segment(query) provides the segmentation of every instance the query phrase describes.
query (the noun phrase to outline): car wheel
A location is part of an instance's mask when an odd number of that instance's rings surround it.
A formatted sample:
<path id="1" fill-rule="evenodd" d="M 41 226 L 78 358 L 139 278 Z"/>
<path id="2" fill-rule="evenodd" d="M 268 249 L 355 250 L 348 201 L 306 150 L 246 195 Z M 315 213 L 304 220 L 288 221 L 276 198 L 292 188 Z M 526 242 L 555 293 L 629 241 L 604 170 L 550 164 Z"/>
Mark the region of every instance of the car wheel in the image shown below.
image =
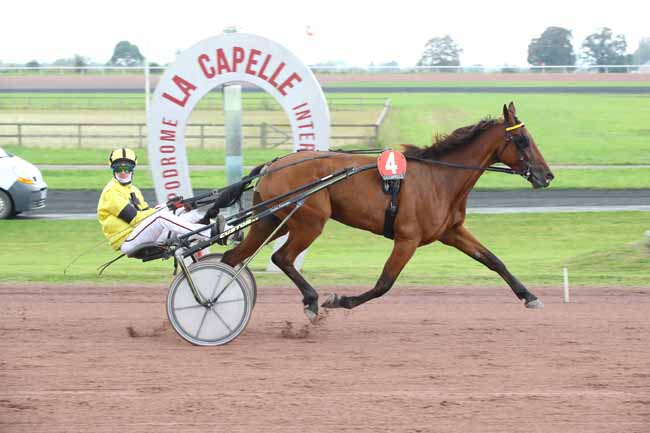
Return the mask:
<path id="1" fill-rule="evenodd" d="M 13 215 L 13 204 L 11 199 L 7 193 L 1 190 L 0 191 L 0 219 L 4 219 L 8 218 Z"/>

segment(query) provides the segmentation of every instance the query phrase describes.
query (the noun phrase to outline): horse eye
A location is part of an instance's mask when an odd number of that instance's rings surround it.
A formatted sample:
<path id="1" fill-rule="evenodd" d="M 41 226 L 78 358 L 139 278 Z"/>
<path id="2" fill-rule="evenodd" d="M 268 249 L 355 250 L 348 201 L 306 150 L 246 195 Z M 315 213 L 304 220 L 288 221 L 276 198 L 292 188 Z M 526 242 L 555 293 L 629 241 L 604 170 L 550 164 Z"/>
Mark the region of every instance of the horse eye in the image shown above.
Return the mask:
<path id="1" fill-rule="evenodd" d="M 527 137 L 523 135 L 518 135 L 514 137 L 514 141 L 517 147 L 522 150 L 529 146 L 529 141 Z"/>

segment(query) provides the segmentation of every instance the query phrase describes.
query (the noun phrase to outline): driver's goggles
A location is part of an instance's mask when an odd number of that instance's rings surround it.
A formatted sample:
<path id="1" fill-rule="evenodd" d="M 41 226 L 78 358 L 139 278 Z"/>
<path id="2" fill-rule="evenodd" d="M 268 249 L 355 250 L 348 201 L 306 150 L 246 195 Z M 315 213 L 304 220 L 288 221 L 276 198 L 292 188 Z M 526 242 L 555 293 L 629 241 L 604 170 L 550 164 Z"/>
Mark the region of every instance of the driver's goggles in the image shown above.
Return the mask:
<path id="1" fill-rule="evenodd" d="M 127 173 L 131 173 L 135 170 L 133 165 L 125 164 L 118 164 L 113 166 L 113 171 L 116 173 L 123 173 L 121 172 Z"/>

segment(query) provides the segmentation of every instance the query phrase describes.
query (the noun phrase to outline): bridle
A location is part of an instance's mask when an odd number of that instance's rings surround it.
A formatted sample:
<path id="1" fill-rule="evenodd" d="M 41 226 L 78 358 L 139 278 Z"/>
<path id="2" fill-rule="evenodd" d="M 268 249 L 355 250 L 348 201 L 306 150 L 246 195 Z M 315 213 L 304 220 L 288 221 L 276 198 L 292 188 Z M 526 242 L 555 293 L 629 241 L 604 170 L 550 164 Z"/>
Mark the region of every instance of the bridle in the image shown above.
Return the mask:
<path id="1" fill-rule="evenodd" d="M 529 159 L 526 153 L 526 149 L 530 146 L 530 142 L 527 136 L 521 134 L 513 135 L 512 131 L 519 129 L 526 125 L 522 122 L 505 128 L 505 136 L 504 145 L 497 151 L 496 155 L 499 162 L 502 162 L 501 156 L 508 144 L 512 142 L 515 146 L 519 155 L 519 159 L 523 166 L 523 170 L 513 170 L 528 181 L 532 173 Z"/>
<path id="2" fill-rule="evenodd" d="M 450 167 L 460 169 L 482 171 L 487 171 L 520 175 L 529 181 L 532 174 L 530 163 L 525 151 L 530 145 L 528 138 L 524 135 L 515 135 L 511 132 L 525 126 L 523 122 L 505 128 L 505 138 L 503 146 L 496 152 L 497 162 L 502 162 L 501 155 L 510 142 L 514 143 L 523 166 L 523 170 L 517 170 L 507 167 L 491 166 L 485 167 L 471 166 L 460 164 L 422 158 L 406 155 L 407 160 L 415 160 L 426 163 Z"/>

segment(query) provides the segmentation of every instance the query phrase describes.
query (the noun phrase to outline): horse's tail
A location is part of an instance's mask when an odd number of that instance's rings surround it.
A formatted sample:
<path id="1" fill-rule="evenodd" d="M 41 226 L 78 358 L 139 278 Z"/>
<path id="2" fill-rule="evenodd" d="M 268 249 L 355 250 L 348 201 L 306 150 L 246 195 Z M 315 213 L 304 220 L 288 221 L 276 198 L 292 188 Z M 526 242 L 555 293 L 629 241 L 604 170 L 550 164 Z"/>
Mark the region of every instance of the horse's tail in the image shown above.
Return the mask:
<path id="1" fill-rule="evenodd" d="M 263 163 L 253 168 L 247 177 L 252 179 L 259 176 L 266 163 Z"/>
<path id="2" fill-rule="evenodd" d="M 219 208 L 225 208 L 234 205 L 241 197 L 243 193 L 248 187 L 252 181 L 261 176 L 260 173 L 266 164 L 262 164 L 252 169 L 250 173 L 239 181 L 229 185 L 224 188 L 219 190 L 219 195 L 214 205 Z"/>

